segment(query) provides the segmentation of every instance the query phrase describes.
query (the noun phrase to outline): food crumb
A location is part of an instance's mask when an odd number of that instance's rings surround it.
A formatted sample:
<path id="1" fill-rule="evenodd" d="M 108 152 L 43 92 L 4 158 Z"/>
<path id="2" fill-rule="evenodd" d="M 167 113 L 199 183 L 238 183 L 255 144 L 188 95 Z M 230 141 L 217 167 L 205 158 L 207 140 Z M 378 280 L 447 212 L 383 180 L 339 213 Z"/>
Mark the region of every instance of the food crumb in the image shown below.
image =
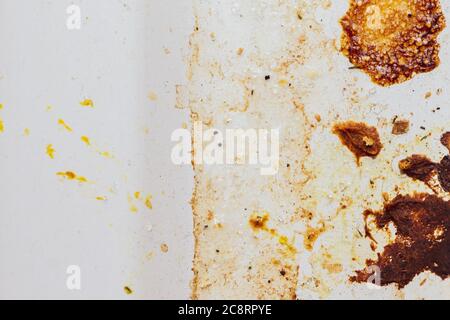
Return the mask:
<path id="1" fill-rule="evenodd" d="M 164 243 L 162 244 L 161 244 L 160 248 L 163 253 L 167 253 L 169 249 L 168 245 Z"/>
<path id="2" fill-rule="evenodd" d="M 144 203 L 147 208 L 149 209 L 153 209 L 153 206 L 151 200 L 152 200 L 152 196 L 150 195 L 148 195 L 145 199 Z"/>
<path id="3" fill-rule="evenodd" d="M 82 141 L 88 146 L 92 145 L 91 144 L 89 137 L 85 136 L 83 136 L 81 137 L 81 141 Z"/>
<path id="4" fill-rule="evenodd" d="M 86 99 L 80 102 L 80 104 L 81 106 L 86 107 L 92 108 L 94 107 L 94 103 L 93 100 L 89 99 Z"/>
<path id="5" fill-rule="evenodd" d="M 127 295 L 131 295 L 133 292 L 133 291 L 130 287 L 126 286 L 124 287 L 124 291 Z"/>
<path id="6" fill-rule="evenodd" d="M 54 149 L 52 144 L 48 144 L 50 145 L 47 145 L 46 150 L 46 154 L 52 159 L 54 159 L 55 151 L 55 149 Z"/>
<path id="7" fill-rule="evenodd" d="M 70 132 L 74 131 L 73 130 L 63 119 L 59 119 L 58 122 L 59 126 L 60 125 L 66 130 Z"/>
<path id="8" fill-rule="evenodd" d="M 75 180 L 81 183 L 84 183 L 88 181 L 85 177 L 81 176 L 79 176 L 75 173 L 71 171 L 68 171 L 64 172 L 58 172 L 57 175 L 65 179 L 70 180 Z"/>

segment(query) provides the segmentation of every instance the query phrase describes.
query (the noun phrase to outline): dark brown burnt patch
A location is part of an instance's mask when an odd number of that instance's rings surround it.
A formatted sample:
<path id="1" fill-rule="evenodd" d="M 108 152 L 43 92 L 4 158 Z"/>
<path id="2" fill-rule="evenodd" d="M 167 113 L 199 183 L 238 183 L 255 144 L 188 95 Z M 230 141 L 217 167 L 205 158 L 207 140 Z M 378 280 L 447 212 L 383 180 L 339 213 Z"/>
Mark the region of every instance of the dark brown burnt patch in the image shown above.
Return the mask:
<path id="1" fill-rule="evenodd" d="M 438 176 L 440 184 L 443 190 L 447 192 L 450 192 L 450 156 L 446 155 L 441 161 L 438 168 Z"/>
<path id="2" fill-rule="evenodd" d="M 424 194 L 417 194 L 413 196 L 398 196 L 389 203 L 385 204 L 383 211 L 379 212 L 366 212 L 367 215 L 373 216 L 375 224 L 378 229 L 384 229 L 391 223 L 395 226 L 397 231 L 395 241 L 385 247 L 383 252 L 379 254 L 377 260 L 366 260 L 367 267 L 377 266 L 380 270 L 380 285 L 384 286 L 396 283 L 399 288 L 403 288 L 419 274 L 425 271 L 433 272 L 442 279 L 448 278 L 450 274 L 450 239 L 449 235 L 450 223 L 450 203 L 434 195 Z M 368 281 L 373 273 L 369 268 L 355 272 L 357 273 L 349 279 L 353 282 L 363 283 Z"/>
<path id="3" fill-rule="evenodd" d="M 337 124 L 333 127 L 333 133 L 337 135 L 344 146 L 345 145 L 355 156 L 359 166 L 361 156 L 362 157 L 367 157 L 376 158 L 381 151 L 383 146 L 380 139 L 377 129 L 366 124 L 350 121 Z"/>
<path id="4" fill-rule="evenodd" d="M 423 155 L 414 155 L 405 159 L 404 159 L 399 162 L 399 168 L 402 173 L 415 180 L 419 180 L 431 187 L 429 183 L 432 178 L 437 174 L 440 186 L 446 192 L 450 192 L 450 155 L 445 156 L 439 163 L 435 163 L 425 156 Z M 450 132 L 443 134 L 441 138 L 441 142 L 450 152 Z"/>
<path id="5" fill-rule="evenodd" d="M 368 74 L 376 84 L 386 86 L 403 82 L 412 78 L 415 74 L 432 71 L 439 65 L 439 45 L 437 41 L 438 34 L 445 28 L 445 18 L 442 12 L 439 0 L 351 0 L 349 10 L 341 20 L 343 31 L 341 49 L 344 55 L 348 57 L 351 63 Z"/>
<path id="6" fill-rule="evenodd" d="M 428 183 L 433 176 L 435 172 L 436 168 L 436 164 L 429 159 L 425 156 L 421 155 L 414 155 L 405 159 L 404 159 L 399 162 L 399 166 L 401 173 L 402 173 L 415 180 L 419 180 L 423 182 Z"/>

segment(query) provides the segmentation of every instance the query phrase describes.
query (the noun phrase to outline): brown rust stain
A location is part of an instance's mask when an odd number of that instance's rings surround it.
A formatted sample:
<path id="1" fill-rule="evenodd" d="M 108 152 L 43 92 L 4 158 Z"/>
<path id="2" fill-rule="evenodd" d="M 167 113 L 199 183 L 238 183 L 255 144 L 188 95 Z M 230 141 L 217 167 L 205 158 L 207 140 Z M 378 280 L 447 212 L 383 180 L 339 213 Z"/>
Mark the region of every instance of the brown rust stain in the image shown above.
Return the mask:
<path id="1" fill-rule="evenodd" d="M 447 132 L 442 135 L 441 140 L 442 145 L 444 145 L 449 151 L 450 153 L 450 132 Z"/>
<path id="2" fill-rule="evenodd" d="M 396 119 L 393 123 L 392 134 L 395 135 L 401 135 L 406 134 L 409 130 L 410 126 L 410 122 L 407 120 L 400 119 Z"/>
<path id="3" fill-rule="evenodd" d="M 337 135 L 343 144 L 355 155 L 358 166 L 360 163 L 360 157 L 367 157 L 376 158 L 381 151 L 383 146 L 380 139 L 377 129 L 366 124 L 350 121 L 337 124 L 333 127 L 333 133 Z"/>
<path id="4" fill-rule="evenodd" d="M 343 31 L 341 42 L 341 50 L 357 68 L 361 69 L 368 74 L 375 83 L 383 86 L 387 86 L 406 81 L 418 74 L 434 70 L 440 64 L 439 53 L 439 46 L 437 39 L 440 32 L 444 29 L 446 24 L 439 0 L 351 0 L 349 10 L 341 20 Z"/>
<path id="5" fill-rule="evenodd" d="M 436 168 L 436 164 L 427 157 L 423 155 L 413 155 L 409 157 L 400 161 L 399 164 L 399 168 L 402 174 L 404 174 L 411 178 L 415 180 L 419 180 L 423 182 L 428 183 L 433 176 L 435 172 Z"/>
<path id="6" fill-rule="evenodd" d="M 367 211 L 367 214 L 373 216 L 376 227 L 381 230 L 386 228 L 391 223 L 397 228 L 396 240 L 384 247 L 384 251 L 378 255 L 377 260 L 366 260 L 367 267 L 376 265 L 380 270 L 380 285 L 385 286 L 391 284 L 395 284 L 401 289 L 411 282 L 417 275 L 425 271 L 433 272 L 442 279 L 448 278 L 450 274 L 450 239 L 449 235 L 450 225 L 450 202 L 442 199 L 435 195 L 425 194 L 416 194 L 412 196 L 399 195 L 390 202 L 385 204 L 384 209 L 380 212 Z M 372 274 L 368 269 L 356 271 L 356 275 L 350 277 L 351 281 L 360 283 L 368 281 Z"/>
<path id="7" fill-rule="evenodd" d="M 450 192 L 450 156 L 448 155 L 443 158 L 439 164 L 438 169 L 438 176 L 440 184 L 443 190 L 447 192 Z"/>
<path id="8" fill-rule="evenodd" d="M 399 166 L 401 173 L 402 173 L 415 180 L 420 180 L 430 187 L 430 180 L 437 174 L 441 188 L 446 192 L 450 192 L 450 155 L 444 156 L 440 162 L 436 163 L 432 161 L 424 155 L 413 155 L 400 161 Z M 448 148 L 448 143 L 450 138 L 450 134 L 447 132 L 441 136 L 441 143 Z"/>

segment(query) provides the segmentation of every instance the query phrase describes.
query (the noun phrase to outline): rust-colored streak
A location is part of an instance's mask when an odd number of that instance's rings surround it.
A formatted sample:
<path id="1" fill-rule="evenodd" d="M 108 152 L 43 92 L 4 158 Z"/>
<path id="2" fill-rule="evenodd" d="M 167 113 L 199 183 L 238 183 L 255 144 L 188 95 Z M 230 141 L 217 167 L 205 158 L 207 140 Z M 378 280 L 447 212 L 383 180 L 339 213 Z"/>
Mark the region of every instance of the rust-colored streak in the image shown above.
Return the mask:
<path id="1" fill-rule="evenodd" d="M 341 20 L 343 31 L 341 49 L 344 55 L 348 57 L 351 63 L 368 74 L 375 83 L 383 86 L 387 86 L 407 81 L 419 73 L 429 72 L 435 69 L 440 63 L 439 54 L 439 45 L 437 41 L 438 34 L 445 28 L 445 18 L 442 12 L 439 0 L 351 0 L 349 10 Z"/>
<path id="2" fill-rule="evenodd" d="M 386 204 L 382 212 L 368 212 L 374 219 L 377 228 L 381 229 L 386 228 L 391 222 L 396 227 L 397 233 L 395 241 L 387 245 L 376 261 L 372 260 L 366 260 L 367 267 L 376 265 L 380 270 L 380 285 L 385 286 L 391 284 L 397 284 L 400 289 L 404 287 L 413 280 L 415 276 L 425 271 L 431 271 L 444 280 L 450 276 L 450 239 L 449 235 L 450 225 L 450 203 L 434 195 L 424 194 L 417 194 L 413 196 L 398 196 L 391 202 Z M 366 270 L 356 271 L 356 275 L 349 278 L 353 282 L 367 282 L 373 273 Z"/>
<path id="3" fill-rule="evenodd" d="M 405 159 L 404 159 L 399 162 L 399 166 L 401 173 L 402 173 L 415 180 L 419 180 L 423 182 L 428 183 L 433 176 L 437 165 L 425 156 L 421 155 L 414 155 Z"/>
<path id="4" fill-rule="evenodd" d="M 376 158 L 381 151 L 383 146 L 380 139 L 377 129 L 364 123 L 359 123 L 351 121 L 348 121 L 344 123 L 336 124 L 333 129 L 334 134 L 338 135 L 343 145 L 344 145 L 355 155 L 358 165 L 361 157 L 367 157 Z"/>

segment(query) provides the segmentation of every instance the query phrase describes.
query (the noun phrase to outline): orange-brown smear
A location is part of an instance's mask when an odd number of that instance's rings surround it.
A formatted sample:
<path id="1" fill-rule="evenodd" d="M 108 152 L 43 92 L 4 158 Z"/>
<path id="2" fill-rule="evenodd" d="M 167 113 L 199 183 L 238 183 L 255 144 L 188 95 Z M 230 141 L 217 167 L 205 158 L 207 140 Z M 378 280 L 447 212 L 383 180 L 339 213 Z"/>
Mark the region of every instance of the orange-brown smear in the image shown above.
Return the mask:
<path id="1" fill-rule="evenodd" d="M 360 123 L 349 121 L 344 123 L 336 124 L 333 129 L 333 133 L 339 136 L 341 141 L 356 157 L 358 165 L 361 157 L 367 157 L 376 158 L 381 151 L 383 146 L 381 143 L 377 129 L 364 123 Z"/>
<path id="2" fill-rule="evenodd" d="M 442 12 L 439 0 L 351 0 L 349 10 L 341 20 L 343 31 L 341 49 L 343 54 L 347 56 L 352 64 L 368 73 L 374 82 L 380 85 L 385 86 L 403 82 L 412 78 L 415 74 L 432 71 L 439 65 L 439 45 L 436 38 L 445 27 L 445 18 Z"/>
<path id="3" fill-rule="evenodd" d="M 385 247 L 383 252 L 379 254 L 377 260 L 366 260 L 367 267 L 376 265 L 380 270 L 381 285 L 397 284 L 399 288 L 403 288 L 413 280 L 415 276 L 425 271 L 431 271 L 444 280 L 450 276 L 450 239 L 449 235 L 450 225 L 450 203 L 434 195 L 424 194 L 417 194 L 413 196 L 398 196 L 392 202 L 385 204 L 383 212 L 365 212 L 373 216 L 377 228 L 384 229 L 391 223 L 396 227 L 397 231 L 395 241 Z M 349 279 L 353 282 L 367 282 L 373 273 L 367 270 L 359 270 Z"/>

